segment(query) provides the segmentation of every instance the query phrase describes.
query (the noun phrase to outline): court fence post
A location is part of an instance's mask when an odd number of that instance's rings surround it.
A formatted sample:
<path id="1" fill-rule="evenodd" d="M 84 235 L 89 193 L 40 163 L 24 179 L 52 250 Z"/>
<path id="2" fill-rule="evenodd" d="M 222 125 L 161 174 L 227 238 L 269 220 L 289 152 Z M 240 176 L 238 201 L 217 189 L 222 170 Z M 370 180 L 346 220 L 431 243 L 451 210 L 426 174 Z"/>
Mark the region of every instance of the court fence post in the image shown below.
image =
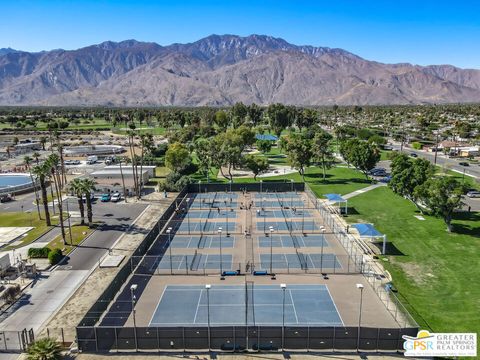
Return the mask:
<path id="1" fill-rule="evenodd" d="M 114 331 L 115 343 L 115 348 L 117 352 L 119 351 L 118 344 L 118 338 L 117 327 L 114 327 Z"/>
<path id="2" fill-rule="evenodd" d="M 157 345 L 157 349 L 159 353 L 160 351 L 160 342 L 159 333 L 159 329 L 160 328 L 156 327 L 156 331 Z"/>
<path id="3" fill-rule="evenodd" d="M 307 329 L 307 344 L 306 349 L 308 353 L 310 350 L 310 326 L 308 326 Z"/>

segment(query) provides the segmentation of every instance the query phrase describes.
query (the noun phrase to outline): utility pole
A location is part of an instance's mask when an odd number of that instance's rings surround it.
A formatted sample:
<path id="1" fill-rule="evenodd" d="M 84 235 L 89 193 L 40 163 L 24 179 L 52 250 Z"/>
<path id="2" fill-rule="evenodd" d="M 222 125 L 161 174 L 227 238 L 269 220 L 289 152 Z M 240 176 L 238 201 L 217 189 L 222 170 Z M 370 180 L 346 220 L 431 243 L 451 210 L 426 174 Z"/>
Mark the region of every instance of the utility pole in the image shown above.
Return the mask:
<path id="1" fill-rule="evenodd" d="M 438 145 L 439 136 L 439 132 L 437 130 L 436 134 L 435 149 L 434 161 L 434 165 L 436 165 L 437 161 Z"/>

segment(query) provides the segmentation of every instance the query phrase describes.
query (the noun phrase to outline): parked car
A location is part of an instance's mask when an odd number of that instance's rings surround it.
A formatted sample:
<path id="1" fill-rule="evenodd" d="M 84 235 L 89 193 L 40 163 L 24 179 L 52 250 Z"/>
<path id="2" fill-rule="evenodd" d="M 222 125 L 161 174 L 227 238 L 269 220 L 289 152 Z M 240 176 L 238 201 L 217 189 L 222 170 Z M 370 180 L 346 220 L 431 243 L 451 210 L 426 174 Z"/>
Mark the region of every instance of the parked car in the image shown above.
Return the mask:
<path id="1" fill-rule="evenodd" d="M 90 199 L 92 202 L 95 198 L 95 197 L 94 193 L 90 193 Z M 83 195 L 82 197 L 82 201 L 85 202 L 86 202 L 86 195 Z"/>
<path id="2" fill-rule="evenodd" d="M 416 158 L 419 156 L 417 154 L 412 152 L 411 154 L 410 152 L 410 156 Z"/>
<path id="3" fill-rule="evenodd" d="M 64 160 L 64 165 L 72 165 L 73 160 Z"/>
<path id="4" fill-rule="evenodd" d="M 113 202 L 117 202 L 121 200 L 121 194 L 117 192 L 116 191 L 113 195 L 112 193 L 111 200 Z"/>
<path id="5" fill-rule="evenodd" d="M 107 202 L 111 200 L 111 195 L 109 193 L 106 193 L 102 194 L 101 198 L 101 202 Z"/>
<path id="6" fill-rule="evenodd" d="M 12 198 L 10 194 L 5 194 L 0 196 L 0 203 L 3 203 L 8 202 L 12 200 Z"/>
<path id="7" fill-rule="evenodd" d="M 383 183 L 387 183 L 390 182 L 391 178 L 391 176 L 386 176 L 382 178 L 379 180 L 379 181 Z"/>
<path id="8" fill-rule="evenodd" d="M 480 191 L 468 191 L 466 195 L 470 198 L 480 198 Z"/>
<path id="9" fill-rule="evenodd" d="M 459 162 L 459 165 L 466 167 L 470 166 L 469 165 L 469 163 L 467 162 Z"/>
<path id="10" fill-rule="evenodd" d="M 74 165 L 80 165 L 81 161 L 80 163 L 80 160 L 71 160 L 71 164 Z"/>

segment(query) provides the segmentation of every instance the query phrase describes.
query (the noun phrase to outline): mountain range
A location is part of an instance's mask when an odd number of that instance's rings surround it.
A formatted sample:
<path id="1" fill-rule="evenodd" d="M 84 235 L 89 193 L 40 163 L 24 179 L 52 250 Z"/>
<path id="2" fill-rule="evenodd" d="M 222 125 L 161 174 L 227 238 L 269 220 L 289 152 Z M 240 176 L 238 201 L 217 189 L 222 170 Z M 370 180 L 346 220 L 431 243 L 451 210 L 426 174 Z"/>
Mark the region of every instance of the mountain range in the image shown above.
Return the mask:
<path id="1" fill-rule="evenodd" d="M 75 50 L 56 50 L 33 53 L 10 49 L 0 49 L 0 105 L 42 105 L 163 106 L 217 106 L 230 105 L 236 102 L 253 103 L 264 105 L 278 102 L 297 105 L 334 105 L 453 103 L 480 102 L 480 70 L 459 68 L 449 65 L 418 66 L 406 63 L 388 64 L 367 60 L 342 49 L 293 45 L 282 39 L 261 35 L 243 37 L 232 35 L 212 35 L 192 43 L 163 46 L 153 43 L 130 40 L 119 42 L 109 41 Z"/>

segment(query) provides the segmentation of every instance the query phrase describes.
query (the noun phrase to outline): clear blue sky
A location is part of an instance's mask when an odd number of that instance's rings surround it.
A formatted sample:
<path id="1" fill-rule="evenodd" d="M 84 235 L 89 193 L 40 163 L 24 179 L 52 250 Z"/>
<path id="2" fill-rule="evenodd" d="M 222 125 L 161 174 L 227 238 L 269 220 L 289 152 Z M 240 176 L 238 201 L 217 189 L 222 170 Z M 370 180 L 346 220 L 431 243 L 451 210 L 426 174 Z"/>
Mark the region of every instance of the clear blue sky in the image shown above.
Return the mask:
<path id="1" fill-rule="evenodd" d="M 174 42 L 191 42 L 212 34 L 264 34 L 283 38 L 291 43 L 342 48 L 365 58 L 388 63 L 409 62 L 422 65 L 447 63 L 463 67 L 480 68 L 480 1 L 382 0 L 336 0 L 332 1 L 272 0 L 203 1 L 103 0 L 74 1 L 70 0 L 3 0 L 1 4 L 0 47 L 8 47 L 28 51 L 48 50 L 57 48 L 74 49 L 107 40 L 118 41 L 128 39 L 156 42 L 164 46 Z"/>

